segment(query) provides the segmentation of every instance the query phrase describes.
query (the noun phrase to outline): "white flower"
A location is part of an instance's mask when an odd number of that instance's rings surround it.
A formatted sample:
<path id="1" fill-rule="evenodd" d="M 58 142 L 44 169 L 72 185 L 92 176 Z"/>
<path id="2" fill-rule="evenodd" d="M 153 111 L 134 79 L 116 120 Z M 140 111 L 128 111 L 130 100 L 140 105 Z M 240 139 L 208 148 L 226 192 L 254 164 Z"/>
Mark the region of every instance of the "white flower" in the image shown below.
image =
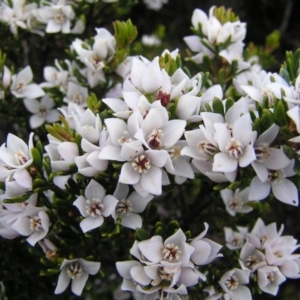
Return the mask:
<path id="1" fill-rule="evenodd" d="M 150 47 L 155 46 L 159 46 L 161 44 L 161 40 L 157 37 L 158 36 L 154 34 L 152 35 L 148 35 L 144 34 L 142 37 L 142 41 L 141 39 L 143 45 L 146 46 Z"/>
<path id="2" fill-rule="evenodd" d="M 255 152 L 253 146 L 251 142 L 255 132 L 252 131 L 252 127 L 250 117 L 248 113 L 236 119 L 232 125 L 232 131 L 225 124 L 221 123 L 215 123 L 214 126 L 216 131 L 215 138 L 218 144 L 219 148 L 221 152 L 214 155 L 213 171 L 218 172 L 232 172 L 237 170 L 238 166 L 243 167 L 247 166 L 256 159 Z"/>
<path id="3" fill-rule="evenodd" d="M 33 133 L 30 134 L 28 146 L 23 140 L 18 137 L 14 135 L 9 133 L 7 137 L 7 142 L 1 146 L 0 151 L 0 158 L 3 163 L 12 169 L 24 169 L 31 165 L 32 161 L 31 148 L 33 148 Z"/>
<path id="4" fill-rule="evenodd" d="M 27 109 L 27 110 L 33 114 L 30 118 L 29 122 L 32 129 L 34 129 L 41 126 L 42 125 L 46 122 L 51 123 L 58 121 L 59 113 L 56 109 L 52 109 L 55 105 L 54 101 L 53 100 L 49 95 L 50 94 L 46 94 L 46 95 L 42 97 L 40 101 L 39 101 L 35 99 L 29 99 L 25 98 L 24 100 L 24 104 Z"/>
<path id="5" fill-rule="evenodd" d="M 160 263 L 163 261 L 175 264 L 181 263 L 180 264 L 181 267 L 190 267 L 191 265 L 190 260 L 192 255 L 195 250 L 194 247 L 186 243 L 186 237 L 180 228 L 177 232 L 168 238 L 163 242 L 161 236 L 154 236 L 149 240 L 145 240 L 138 243 L 138 248 L 141 254 L 145 258 L 144 262 L 150 265 Z"/>
<path id="6" fill-rule="evenodd" d="M 114 212 L 112 212 L 112 217 L 116 220 L 120 215 L 122 219 L 121 221 L 121 225 L 130 228 L 134 229 L 142 227 L 142 218 L 136 213 L 141 213 L 145 208 L 149 201 L 153 199 L 153 195 L 150 195 L 143 197 L 136 192 L 132 192 L 128 197 L 129 190 L 129 186 L 119 183 L 118 184 L 116 190 L 113 195 L 115 198 L 119 200 L 117 204 Z"/>
<path id="7" fill-rule="evenodd" d="M 246 242 L 242 248 L 242 249 L 240 253 L 240 257 L 239 261 L 241 266 L 243 270 L 250 270 L 252 273 L 260 267 L 267 265 L 266 261 L 265 260 L 265 255 L 260 251 L 255 248 L 256 247 L 251 244 L 252 243 Z"/>
<path id="8" fill-rule="evenodd" d="M 248 231 L 248 229 L 247 227 L 243 227 L 237 226 L 238 232 L 233 231 L 231 228 L 225 227 L 224 228 L 225 237 L 227 249 L 228 247 L 230 250 L 234 250 L 242 248 L 243 245 L 245 240 L 246 235 Z"/>
<path id="9" fill-rule="evenodd" d="M 223 201 L 225 205 L 226 210 L 231 216 L 235 216 L 237 212 L 238 213 L 247 213 L 252 211 L 254 209 L 250 206 L 246 204 L 250 201 L 248 200 L 249 192 L 249 187 L 241 191 L 237 189 L 233 192 L 232 190 L 228 189 L 221 190 L 220 193 Z"/>
<path id="10" fill-rule="evenodd" d="M 290 161 L 284 153 L 282 149 L 273 148 L 269 146 L 273 141 L 276 137 L 279 131 L 279 127 L 275 124 L 270 127 L 258 137 L 254 144 L 254 148 L 257 159 L 251 163 L 252 166 L 256 172 L 257 175 L 262 182 L 266 181 L 268 178 L 268 169 L 277 170 L 283 169 L 289 165 Z"/>
<path id="11" fill-rule="evenodd" d="M 250 290 L 244 285 L 249 283 L 249 278 L 250 272 L 246 270 L 234 269 L 225 273 L 221 278 L 219 282 L 219 283 L 223 290 L 224 291 L 232 298 L 230 299 L 239 300 L 251 300 L 252 298 Z"/>
<path id="12" fill-rule="evenodd" d="M 38 9 L 33 12 L 39 22 L 47 24 L 46 29 L 46 33 L 54 33 L 61 32 L 66 34 L 71 32 L 71 22 L 75 17 L 75 13 L 70 5 L 65 5 L 66 0 L 58 0 L 57 3 L 50 6 L 45 6 Z"/>
<path id="13" fill-rule="evenodd" d="M 275 221 L 274 222 L 266 226 L 261 218 L 258 218 L 251 232 L 247 234 L 247 241 L 249 242 L 258 249 L 264 249 L 265 247 L 266 242 L 271 243 L 279 237 L 280 237 L 283 231 L 284 227 L 283 224 L 278 232 L 277 230 Z"/>
<path id="14" fill-rule="evenodd" d="M 279 287 L 279 285 L 285 281 L 286 279 L 282 274 L 278 268 L 279 267 L 271 266 L 265 266 L 263 267 L 258 269 L 258 285 L 263 292 L 271 294 L 276 297 Z"/>
<path id="15" fill-rule="evenodd" d="M 80 86 L 80 85 L 70 81 L 69 83 L 68 81 L 67 94 L 65 98 L 64 97 L 64 102 L 72 102 L 83 107 L 86 107 L 86 99 L 88 96 L 88 89 L 85 87 Z"/>
<path id="16" fill-rule="evenodd" d="M 201 9 L 195 9 L 192 18 L 193 27 L 197 30 L 201 25 L 201 37 L 194 35 L 185 37 L 184 40 L 193 52 L 199 52 L 191 58 L 198 63 L 202 63 L 204 56 L 214 57 L 216 52 L 230 62 L 234 59 L 238 59 L 242 56 L 243 45 L 242 40 L 244 39 L 246 32 L 246 24 L 239 21 L 231 22 L 227 22 L 223 24 L 214 16 L 214 11 L 215 7 L 214 6 L 210 9 L 208 17 Z M 229 44 L 229 45 L 224 48 L 224 44 Z"/>
<path id="17" fill-rule="evenodd" d="M 206 235 L 209 227 L 208 223 L 204 223 L 205 227 L 205 230 L 196 237 L 190 242 L 190 245 L 195 248 L 195 250 L 192 254 L 191 256 L 191 260 L 197 265 L 205 265 L 210 263 L 215 259 L 218 257 L 222 257 L 223 255 L 219 253 L 218 253 L 222 247 L 222 246 L 216 243 L 209 239 L 203 237 Z"/>
<path id="18" fill-rule="evenodd" d="M 81 196 L 78 197 L 73 204 L 78 208 L 81 214 L 85 218 L 80 222 L 80 226 L 84 233 L 88 231 L 96 228 L 101 226 L 104 221 L 103 217 L 107 217 L 112 214 L 118 202 L 116 198 L 110 195 L 105 195 L 105 191 L 103 187 L 98 183 L 92 179 L 85 189 L 85 197 Z"/>
<path id="19" fill-rule="evenodd" d="M 44 77 L 47 82 L 42 83 L 41 86 L 44 87 L 53 87 L 57 86 L 62 85 L 67 81 L 67 78 L 69 74 L 68 72 L 62 69 L 57 60 L 56 59 L 55 63 L 57 67 L 48 66 L 44 67 L 43 71 Z"/>
<path id="20" fill-rule="evenodd" d="M 28 243 L 33 246 L 39 241 L 43 239 L 47 234 L 49 229 L 50 223 L 48 215 L 45 212 L 47 207 L 31 207 L 25 211 L 27 215 L 22 215 L 16 220 L 12 226 L 12 228 L 20 234 L 25 236 L 29 236 L 27 239 Z"/>
<path id="21" fill-rule="evenodd" d="M 29 83 L 31 82 L 33 78 L 33 74 L 30 66 L 27 66 L 27 67 L 20 71 L 17 75 L 13 75 L 12 77 L 11 92 L 15 97 L 20 98 L 28 98 L 33 99 L 38 98 L 45 95 L 45 93 L 41 88 L 40 86 L 34 83 Z"/>
<path id="22" fill-rule="evenodd" d="M 169 3 L 168 2 L 168 0 L 144 0 L 145 5 L 146 4 L 148 9 L 159 10 L 162 8 L 163 4 Z"/>
<path id="23" fill-rule="evenodd" d="M 289 180 L 284 177 L 292 176 L 296 174 L 293 170 L 294 164 L 294 160 L 292 160 L 288 166 L 283 169 L 279 170 L 268 170 L 268 177 L 266 181 L 262 182 L 257 175 L 253 178 L 250 185 L 249 200 L 259 201 L 265 198 L 270 194 L 271 188 L 274 196 L 281 202 L 295 206 L 298 206 L 299 199 L 298 196 L 298 191 L 296 186 Z"/>
<path id="24" fill-rule="evenodd" d="M 60 268 L 61 272 L 59 276 L 57 285 L 54 293 L 59 294 L 63 292 L 68 286 L 71 279 L 72 279 L 72 283 L 71 288 L 72 292 L 77 295 L 80 296 L 88 278 L 88 275 L 95 275 L 99 271 L 100 267 L 100 262 L 95 262 L 87 261 L 81 258 L 77 259 L 70 260 L 64 259 L 64 260 Z"/>

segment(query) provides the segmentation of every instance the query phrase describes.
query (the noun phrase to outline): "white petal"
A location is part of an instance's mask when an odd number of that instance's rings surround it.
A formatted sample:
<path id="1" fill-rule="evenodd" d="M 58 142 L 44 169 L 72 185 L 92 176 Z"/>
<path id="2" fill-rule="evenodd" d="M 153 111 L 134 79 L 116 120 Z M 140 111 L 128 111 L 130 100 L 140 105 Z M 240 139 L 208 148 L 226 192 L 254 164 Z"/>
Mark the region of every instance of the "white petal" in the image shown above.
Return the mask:
<path id="1" fill-rule="evenodd" d="M 257 175 L 262 182 L 265 182 L 268 178 L 268 171 L 266 167 L 261 163 L 260 163 L 257 161 L 253 161 L 251 164 Z"/>
<path id="2" fill-rule="evenodd" d="M 105 195 L 105 190 L 102 185 L 98 183 L 94 180 L 92 179 L 88 185 L 85 190 L 85 196 L 87 200 L 98 199 L 102 201 Z"/>
<path id="3" fill-rule="evenodd" d="M 141 186 L 147 191 L 152 194 L 156 195 L 160 195 L 162 192 L 162 170 L 154 166 L 152 166 L 148 171 L 148 172 L 141 175 Z"/>
<path id="4" fill-rule="evenodd" d="M 78 261 L 81 265 L 83 267 L 84 271 L 91 275 L 95 275 L 99 270 L 101 265 L 99 262 L 89 261 L 87 261 L 83 259 L 79 259 Z"/>
<path id="5" fill-rule="evenodd" d="M 282 182 L 276 184 L 272 184 L 272 191 L 275 197 L 282 202 L 288 204 L 295 206 L 298 206 L 299 201 L 298 198 L 298 191 L 296 187 L 292 182 L 287 179 L 283 178 Z"/>
<path id="6" fill-rule="evenodd" d="M 261 200 L 265 198 L 270 194 L 271 186 L 269 182 L 261 182 L 259 178 L 257 176 L 253 178 L 250 185 L 249 200 L 252 201 L 257 201 Z"/>
<path id="7" fill-rule="evenodd" d="M 33 115 L 32 115 L 29 120 L 30 126 L 33 129 L 37 128 L 41 126 L 42 126 L 45 121 L 45 117 L 41 116 L 37 114 Z"/>
<path id="8" fill-rule="evenodd" d="M 161 241 L 145 240 L 146 241 L 141 241 L 138 245 L 138 247 L 142 254 L 150 261 L 154 263 L 157 263 L 163 260 L 163 256 L 162 252 L 164 247 Z"/>
<path id="9" fill-rule="evenodd" d="M 150 64 L 147 68 L 144 74 L 143 73 L 142 86 L 143 90 L 147 93 L 153 93 L 157 91 L 161 87 L 162 83 L 162 74 L 159 65 L 158 61 L 158 57 L 156 57 Z"/>
<path id="10" fill-rule="evenodd" d="M 242 156 L 239 159 L 239 166 L 243 168 L 244 167 L 248 166 L 249 164 L 255 160 L 256 160 L 256 155 L 254 149 L 251 145 L 249 145 L 244 148 L 244 152 Z"/>
<path id="11" fill-rule="evenodd" d="M 20 186 L 25 188 L 30 189 L 32 188 L 32 178 L 26 169 L 18 169 L 13 176 L 13 177 Z"/>
<path id="12" fill-rule="evenodd" d="M 231 157 L 225 153 L 219 152 L 221 153 L 217 153 L 214 157 L 213 170 L 215 172 L 231 172 L 236 170 L 238 165 L 236 159 Z"/>
<path id="13" fill-rule="evenodd" d="M 130 228 L 135 230 L 137 228 L 141 228 L 142 226 L 142 219 L 139 214 L 131 213 L 127 216 L 123 216 L 122 219 L 121 224 L 122 226 Z"/>
<path id="14" fill-rule="evenodd" d="M 69 277 L 67 273 L 67 269 L 65 268 L 64 267 L 61 271 L 60 275 L 59 275 L 57 284 L 56 288 L 54 292 L 55 294 L 59 294 L 63 292 L 67 287 L 69 283 L 71 278 Z"/>
<path id="15" fill-rule="evenodd" d="M 135 184 L 139 182 L 140 178 L 140 174 L 132 168 L 132 163 L 125 163 L 122 167 L 121 172 L 119 178 L 119 182 L 126 184 Z"/>
<path id="16" fill-rule="evenodd" d="M 86 232 L 96 228 L 100 227 L 104 221 L 103 217 L 101 216 L 94 217 L 90 216 L 88 216 L 80 222 L 80 226 L 83 232 L 86 233 Z"/>
<path id="17" fill-rule="evenodd" d="M 79 296 L 80 296 L 88 278 L 88 274 L 87 273 L 83 271 L 81 275 L 78 279 L 72 279 L 71 289 L 73 293 Z"/>

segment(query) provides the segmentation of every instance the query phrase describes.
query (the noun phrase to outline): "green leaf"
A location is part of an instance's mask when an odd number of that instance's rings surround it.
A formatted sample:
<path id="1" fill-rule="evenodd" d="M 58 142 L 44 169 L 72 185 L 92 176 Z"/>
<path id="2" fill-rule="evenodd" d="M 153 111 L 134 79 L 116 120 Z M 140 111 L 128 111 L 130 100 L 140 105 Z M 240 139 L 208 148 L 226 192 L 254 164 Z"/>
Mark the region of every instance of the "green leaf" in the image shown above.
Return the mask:
<path id="1" fill-rule="evenodd" d="M 145 229 L 141 228 L 137 228 L 135 234 L 135 239 L 141 241 L 145 240 L 150 239 L 150 235 L 149 234 Z"/>
<path id="2" fill-rule="evenodd" d="M 221 114 L 224 117 L 225 116 L 224 111 L 224 107 L 222 102 L 219 98 L 215 97 L 214 97 L 212 105 L 213 109 L 214 112 L 217 113 Z"/>
<path id="3" fill-rule="evenodd" d="M 242 181 L 238 181 L 234 182 L 231 182 L 233 183 L 229 184 L 227 188 L 233 190 L 234 190 L 240 186 L 241 182 Z"/>
<path id="4" fill-rule="evenodd" d="M 262 113 L 260 125 L 261 127 L 261 132 L 267 131 L 266 130 L 270 127 L 271 127 L 274 122 L 274 117 L 270 110 L 268 109 L 263 109 L 263 113 Z"/>
<path id="5" fill-rule="evenodd" d="M 291 159 L 295 158 L 296 154 L 295 149 L 289 146 L 285 145 L 283 145 L 283 150 L 286 156 L 290 159 Z M 298 159 L 294 160 L 297 161 L 297 160 Z"/>
<path id="6" fill-rule="evenodd" d="M 286 126 L 288 124 L 286 114 L 285 108 L 283 103 L 281 102 L 283 101 L 278 101 L 278 102 L 274 110 L 274 114 L 276 122 L 281 126 Z"/>
<path id="7" fill-rule="evenodd" d="M 154 233 L 154 235 L 156 235 L 163 236 L 164 232 L 164 231 L 163 227 L 157 227 Z"/>
<path id="8" fill-rule="evenodd" d="M 12 200 L 15 203 L 22 203 L 26 201 L 33 193 L 34 192 L 27 192 L 27 193 L 20 196 L 13 197 Z"/>
<path id="9" fill-rule="evenodd" d="M 227 113 L 229 109 L 233 106 L 235 102 L 234 101 L 230 96 L 229 98 L 227 98 L 225 105 L 225 110 Z"/>
<path id="10" fill-rule="evenodd" d="M 286 68 L 282 67 L 280 69 L 279 75 L 280 73 L 280 75 L 286 82 L 290 82 L 290 77 L 289 73 Z"/>
<path id="11" fill-rule="evenodd" d="M 47 269 L 46 271 L 42 270 L 40 273 L 41 276 L 51 276 L 60 272 L 60 269 L 58 268 L 56 269 Z"/>
<path id="12" fill-rule="evenodd" d="M 214 191 L 220 191 L 227 188 L 228 184 L 229 183 L 222 183 L 215 185 L 213 188 Z"/>
<path id="13" fill-rule="evenodd" d="M 31 152 L 33 160 L 34 165 L 35 165 L 39 168 L 43 167 L 42 166 L 42 157 L 39 150 L 36 148 L 31 148 Z"/>
<path id="14" fill-rule="evenodd" d="M 174 220 L 172 222 L 171 220 L 168 224 L 167 229 L 167 233 L 169 236 L 174 234 L 179 228 L 180 230 L 180 223 L 179 225 L 178 221 Z"/>

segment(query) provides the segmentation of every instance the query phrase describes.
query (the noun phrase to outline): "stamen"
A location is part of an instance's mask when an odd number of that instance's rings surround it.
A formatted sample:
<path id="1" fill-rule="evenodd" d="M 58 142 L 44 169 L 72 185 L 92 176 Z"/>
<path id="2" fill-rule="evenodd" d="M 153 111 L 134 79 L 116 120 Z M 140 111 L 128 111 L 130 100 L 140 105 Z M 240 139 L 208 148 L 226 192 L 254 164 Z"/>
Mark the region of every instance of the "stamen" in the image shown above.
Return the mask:
<path id="1" fill-rule="evenodd" d="M 82 273 L 82 269 L 81 265 L 76 262 L 74 263 L 72 263 L 68 266 L 67 271 L 68 276 L 72 279 L 77 279 L 81 277 Z"/>
<path id="2" fill-rule="evenodd" d="M 163 252 L 163 256 L 165 260 L 172 261 L 177 261 L 179 259 L 181 252 L 178 246 L 174 244 L 167 244 L 164 249 Z"/>
<path id="3" fill-rule="evenodd" d="M 161 137 L 163 137 L 163 134 L 161 129 L 157 129 L 159 130 L 153 130 L 151 134 L 148 136 L 147 141 L 147 142 L 151 149 L 157 149 L 161 146 L 162 142 L 161 141 Z"/>
<path id="4" fill-rule="evenodd" d="M 42 231 L 43 229 L 41 222 L 41 219 L 37 216 L 35 216 L 31 218 L 30 221 L 30 229 L 34 231 Z"/>
<path id="5" fill-rule="evenodd" d="M 197 145 L 198 148 L 200 152 L 209 156 L 213 156 L 217 151 L 217 147 L 212 144 L 209 142 L 205 140 L 201 140 Z"/>
<path id="6" fill-rule="evenodd" d="M 229 141 L 225 148 L 230 157 L 236 158 L 237 159 L 241 157 L 243 153 L 243 145 L 237 140 L 233 138 L 232 137 L 230 143 Z"/>
<path id="7" fill-rule="evenodd" d="M 151 168 L 151 164 L 150 159 L 145 156 L 146 155 L 142 155 L 137 157 L 136 157 L 132 163 L 132 166 L 134 170 L 140 173 L 147 173 L 150 168 Z"/>
<path id="8" fill-rule="evenodd" d="M 225 281 L 225 283 L 226 287 L 230 290 L 234 290 L 238 288 L 239 284 L 238 278 L 234 275 L 232 276 Z"/>
<path id="9" fill-rule="evenodd" d="M 259 260 L 257 259 L 258 258 L 252 255 L 250 255 L 245 261 L 245 265 L 248 269 L 252 270 L 257 263 L 259 263 Z"/>
<path id="10" fill-rule="evenodd" d="M 124 200 L 124 199 L 120 201 L 119 202 L 116 207 L 116 213 L 119 215 L 124 215 L 128 216 L 129 214 L 132 210 L 132 204 L 130 200 Z"/>
<path id="11" fill-rule="evenodd" d="M 85 204 L 86 213 L 91 216 L 93 217 L 102 216 L 102 213 L 104 209 L 103 201 L 99 199 L 95 198 L 91 200 L 86 200 L 86 206 Z"/>
<path id="12" fill-rule="evenodd" d="M 262 145 L 254 148 L 256 156 L 258 162 L 262 163 L 270 157 L 270 154 L 268 150 L 271 149 L 267 146 L 269 145 Z"/>
<path id="13" fill-rule="evenodd" d="M 283 171 L 281 170 L 269 170 L 268 175 L 268 181 L 272 183 L 273 184 L 280 183 L 283 179 L 284 177 L 285 179 L 285 175 Z"/>

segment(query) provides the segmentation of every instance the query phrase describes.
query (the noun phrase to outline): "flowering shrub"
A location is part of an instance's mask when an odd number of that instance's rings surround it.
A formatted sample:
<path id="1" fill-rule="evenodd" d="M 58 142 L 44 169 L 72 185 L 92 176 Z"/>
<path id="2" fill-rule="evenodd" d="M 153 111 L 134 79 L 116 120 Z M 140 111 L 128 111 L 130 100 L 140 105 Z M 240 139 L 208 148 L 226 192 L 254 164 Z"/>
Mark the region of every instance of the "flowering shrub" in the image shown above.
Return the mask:
<path id="1" fill-rule="evenodd" d="M 262 293 L 277 295 L 281 284 L 300 278 L 300 256 L 296 239 L 290 235 L 283 235 L 284 225 L 277 229 L 276 218 L 271 218 L 275 208 L 287 211 L 291 206 L 298 210 L 300 180 L 299 144 L 300 140 L 299 51 L 289 52 L 278 74 L 263 70 L 264 56 L 274 48 L 279 37 L 274 32 L 267 51 L 245 48 L 246 25 L 232 12 L 222 7 L 212 7 L 207 14 L 196 7 L 191 18 L 191 35 L 184 37 L 188 55 L 176 49 L 159 51 L 163 44 L 158 35 L 144 36 L 137 41 L 137 29 L 130 20 L 113 22 L 113 29 L 96 26 L 90 36 L 87 16 L 94 18 L 107 10 L 119 17 L 133 6 L 135 1 L 37 1 L 13 0 L 0 3 L 0 29 L 8 35 L 0 54 L 0 85 L 1 113 L 6 116 L 12 130 L 0 148 L 0 237 L 10 240 L 7 253 L 2 250 L 3 261 L 2 270 L 13 269 L 1 278 L 1 296 L 22 297 L 19 299 L 73 299 L 72 294 L 88 299 L 177 299 L 209 299 L 248 300 Z M 13 60 L 12 47 L 22 48 L 24 53 L 36 47 L 32 41 L 44 41 L 49 44 L 52 39 L 53 47 L 63 45 L 66 54 L 54 50 L 44 63 L 30 64 Z M 28 277 L 34 277 L 35 289 L 22 284 L 23 276 L 16 272 L 17 268 L 24 268 Z M 168 1 L 142 1 L 148 9 L 159 11 Z M 27 260 L 13 261 L 14 251 L 19 249 Z M 282 215 L 280 222 L 287 223 L 287 216 Z M 43 45 L 39 44 L 36 50 L 43 52 Z M 19 283 L 23 292 L 17 296 Z M 266 225 L 261 218 L 266 218 L 270 224 Z M 160 53 L 150 56 L 155 49 Z"/>

